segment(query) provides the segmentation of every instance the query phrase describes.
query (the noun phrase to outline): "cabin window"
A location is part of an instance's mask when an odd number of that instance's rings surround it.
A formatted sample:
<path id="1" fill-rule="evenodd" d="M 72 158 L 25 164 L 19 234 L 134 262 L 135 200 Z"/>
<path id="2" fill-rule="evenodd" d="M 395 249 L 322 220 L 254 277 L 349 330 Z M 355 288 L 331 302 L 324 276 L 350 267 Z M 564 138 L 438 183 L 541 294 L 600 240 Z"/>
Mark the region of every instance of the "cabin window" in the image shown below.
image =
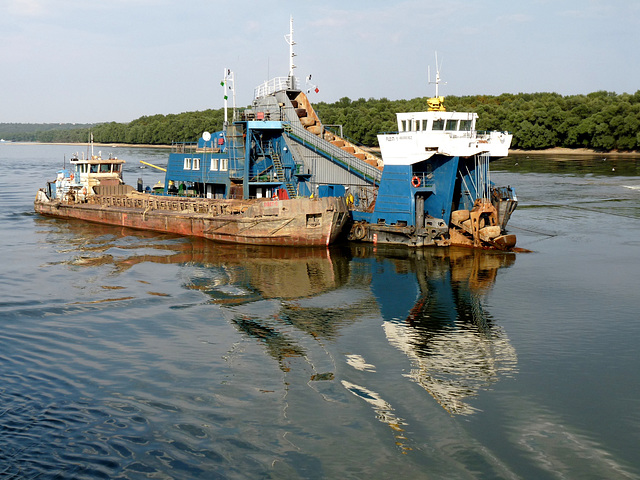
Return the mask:
<path id="1" fill-rule="evenodd" d="M 431 128 L 435 131 L 440 131 L 444 130 L 444 120 L 442 119 L 438 119 L 433 121 L 433 128 Z"/>
<path id="2" fill-rule="evenodd" d="M 403 132 L 407 131 L 407 122 L 406 120 L 402 120 L 401 123 L 401 131 Z"/>
<path id="3" fill-rule="evenodd" d="M 98 171 L 99 165 L 95 164 L 92 164 L 90 167 L 90 172 L 93 173 L 98 173 Z"/>
<path id="4" fill-rule="evenodd" d="M 100 173 L 110 173 L 110 164 L 100 164 Z"/>
<path id="5" fill-rule="evenodd" d="M 461 120 L 460 123 L 459 130 L 462 131 L 471 131 L 472 123 L 472 121 L 470 120 Z"/>
<path id="6" fill-rule="evenodd" d="M 185 156 L 184 161 L 184 165 L 183 169 L 186 170 L 191 170 L 191 165 L 192 159 L 190 158 L 186 158 Z"/>
<path id="7" fill-rule="evenodd" d="M 221 158 L 220 161 L 220 170 L 223 171 L 227 171 L 228 169 L 228 159 L 226 158 Z"/>
<path id="8" fill-rule="evenodd" d="M 457 130 L 457 120 L 447 120 L 446 122 L 446 126 L 445 130 L 449 131 L 453 131 Z"/>
<path id="9" fill-rule="evenodd" d="M 113 172 L 115 173 L 119 173 L 121 169 L 121 165 L 119 164 L 113 164 Z"/>
<path id="10" fill-rule="evenodd" d="M 195 170 L 200 170 L 200 158 L 198 157 L 194 157 L 193 160 L 192 169 Z"/>
<path id="11" fill-rule="evenodd" d="M 210 170 L 215 171 L 219 170 L 218 169 L 218 158 L 211 158 L 211 161 Z"/>

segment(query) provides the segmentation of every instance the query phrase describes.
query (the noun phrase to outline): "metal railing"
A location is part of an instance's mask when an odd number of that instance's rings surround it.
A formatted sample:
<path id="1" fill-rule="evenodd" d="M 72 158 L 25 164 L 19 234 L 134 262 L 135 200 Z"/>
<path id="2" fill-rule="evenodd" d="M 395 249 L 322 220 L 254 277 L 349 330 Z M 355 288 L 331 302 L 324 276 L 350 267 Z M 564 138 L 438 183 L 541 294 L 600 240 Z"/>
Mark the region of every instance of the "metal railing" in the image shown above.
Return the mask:
<path id="1" fill-rule="evenodd" d="M 274 93 L 276 92 L 293 88 L 290 83 L 290 77 L 276 77 L 272 79 L 267 81 L 254 89 L 254 100 Z M 295 85 L 299 83 L 298 79 L 294 77 Z"/>
<path id="2" fill-rule="evenodd" d="M 301 126 L 290 124 L 285 124 L 285 132 L 294 140 L 331 161 L 342 166 L 349 171 L 374 184 L 379 183 L 382 172 L 377 168 L 357 158 L 334 145 L 316 136 Z"/>

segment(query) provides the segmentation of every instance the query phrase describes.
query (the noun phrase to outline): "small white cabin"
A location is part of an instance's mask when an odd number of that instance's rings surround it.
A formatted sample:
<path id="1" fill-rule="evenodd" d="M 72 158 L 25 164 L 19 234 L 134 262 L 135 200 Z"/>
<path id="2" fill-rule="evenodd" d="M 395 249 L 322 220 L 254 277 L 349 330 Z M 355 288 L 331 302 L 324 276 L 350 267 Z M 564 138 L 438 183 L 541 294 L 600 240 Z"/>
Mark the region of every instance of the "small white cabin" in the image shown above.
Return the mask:
<path id="1" fill-rule="evenodd" d="M 123 183 L 122 178 L 122 171 L 125 160 L 110 156 L 104 159 L 99 155 L 93 155 L 87 158 L 80 158 L 76 155 L 69 160 L 74 171 L 75 182 L 81 184 L 86 187 L 88 192 L 91 193 L 94 186 L 98 185 L 115 186 Z"/>

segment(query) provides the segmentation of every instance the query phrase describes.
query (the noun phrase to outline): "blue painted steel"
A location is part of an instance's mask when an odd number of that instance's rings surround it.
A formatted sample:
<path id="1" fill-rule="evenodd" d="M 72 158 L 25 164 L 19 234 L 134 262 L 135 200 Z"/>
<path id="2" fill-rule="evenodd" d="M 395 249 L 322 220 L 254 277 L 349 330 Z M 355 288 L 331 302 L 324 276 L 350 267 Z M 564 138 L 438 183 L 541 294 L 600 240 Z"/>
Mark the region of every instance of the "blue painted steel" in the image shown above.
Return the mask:
<path id="1" fill-rule="evenodd" d="M 346 193 L 346 189 L 344 185 L 330 184 L 332 185 L 320 185 L 318 188 L 318 197 L 322 198 L 325 197 L 343 197 Z"/>
<path id="2" fill-rule="evenodd" d="M 414 193 L 411 187 L 411 179 L 413 174 L 411 165 L 386 165 L 383 171 L 374 211 L 373 219 L 373 223 L 379 223 L 396 224 L 400 222 L 406 222 L 407 225 L 414 225 L 415 221 L 415 202 Z"/>
<path id="3" fill-rule="evenodd" d="M 254 196 L 263 194 L 267 188 L 272 195 L 279 189 L 287 189 L 288 183 L 301 195 L 312 193 L 306 183 L 310 177 L 296 174 L 299 168 L 283 137 L 283 121 L 248 121 L 235 124 L 241 133 L 235 138 L 226 136 L 225 132 L 214 132 L 209 142 L 199 138 L 196 151 L 196 144 L 185 145 L 181 152 L 170 153 L 165 180 L 165 193 L 169 193 L 169 180 L 177 185 L 201 184 L 201 189 L 210 188 L 225 198 L 229 196 L 232 180 L 241 181 L 243 186 L 243 195 L 245 199 Z"/>
<path id="4" fill-rule="evenodd" d="M 436 156 L 426 161 L 411 165 L 385 165 L 373 213 L 359 212 L 353 212 L 353 221 L 366 221 L 370 223 L 381 223 L 412 226 L 416 226 L 416 196 L 424 197 L 424 214 L 443 219 L 448 224 L 450 219 L 458 169 L 459 157 L 442 157 Z"/>
<path id="5" fill-rule="evenodd" d="M 428 165 L 431 171 L 427 175 L 431 174 L 433 182 L 433 195 L 426 196 L 424 204 L 425 214 L 442 220 L 449 225 L 452 208 L 453 197 L 458 169 L 459 157 L 433 157 L 429 161 L 418 164 L 413 168 L 419 168 L 419 166 Z"/>

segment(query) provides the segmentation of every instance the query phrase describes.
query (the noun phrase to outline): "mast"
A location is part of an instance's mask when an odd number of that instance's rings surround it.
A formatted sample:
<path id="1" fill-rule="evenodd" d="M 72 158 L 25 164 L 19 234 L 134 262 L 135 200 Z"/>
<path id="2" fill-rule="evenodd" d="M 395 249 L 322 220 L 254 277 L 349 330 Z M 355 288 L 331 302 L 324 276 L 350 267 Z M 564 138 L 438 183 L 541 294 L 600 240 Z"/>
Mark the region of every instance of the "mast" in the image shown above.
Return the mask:
<path id="1" fill-rule="evenodd" d="M 294 52 L 293 47 L 295 43 L 293 39 L 293 18 L 294 17 L 290 16 L 290 31 L 288 35 L 285 35 L 285 39 L 289 46 L 289 86 L 292 90 L 296 88 L 295 84 L 295 80 L 293 71 L 296 67 L 293 60 L 296 55 Z"/>
<path id="2" fill-rule="evenodd" d="M 436 75 L 435 80 L 433 83 L 430 79 L 430 67 L 428 67 L 428 83 L 431 84 L 435 84 L 435 98 L 439 98 L 439 84 L 442 83 L 440 77 L 440 66 L 438 62 L 437 52 L 435 52 L 436 68 Z M 443 82 L 444 85 L 447 82 Z"/>

